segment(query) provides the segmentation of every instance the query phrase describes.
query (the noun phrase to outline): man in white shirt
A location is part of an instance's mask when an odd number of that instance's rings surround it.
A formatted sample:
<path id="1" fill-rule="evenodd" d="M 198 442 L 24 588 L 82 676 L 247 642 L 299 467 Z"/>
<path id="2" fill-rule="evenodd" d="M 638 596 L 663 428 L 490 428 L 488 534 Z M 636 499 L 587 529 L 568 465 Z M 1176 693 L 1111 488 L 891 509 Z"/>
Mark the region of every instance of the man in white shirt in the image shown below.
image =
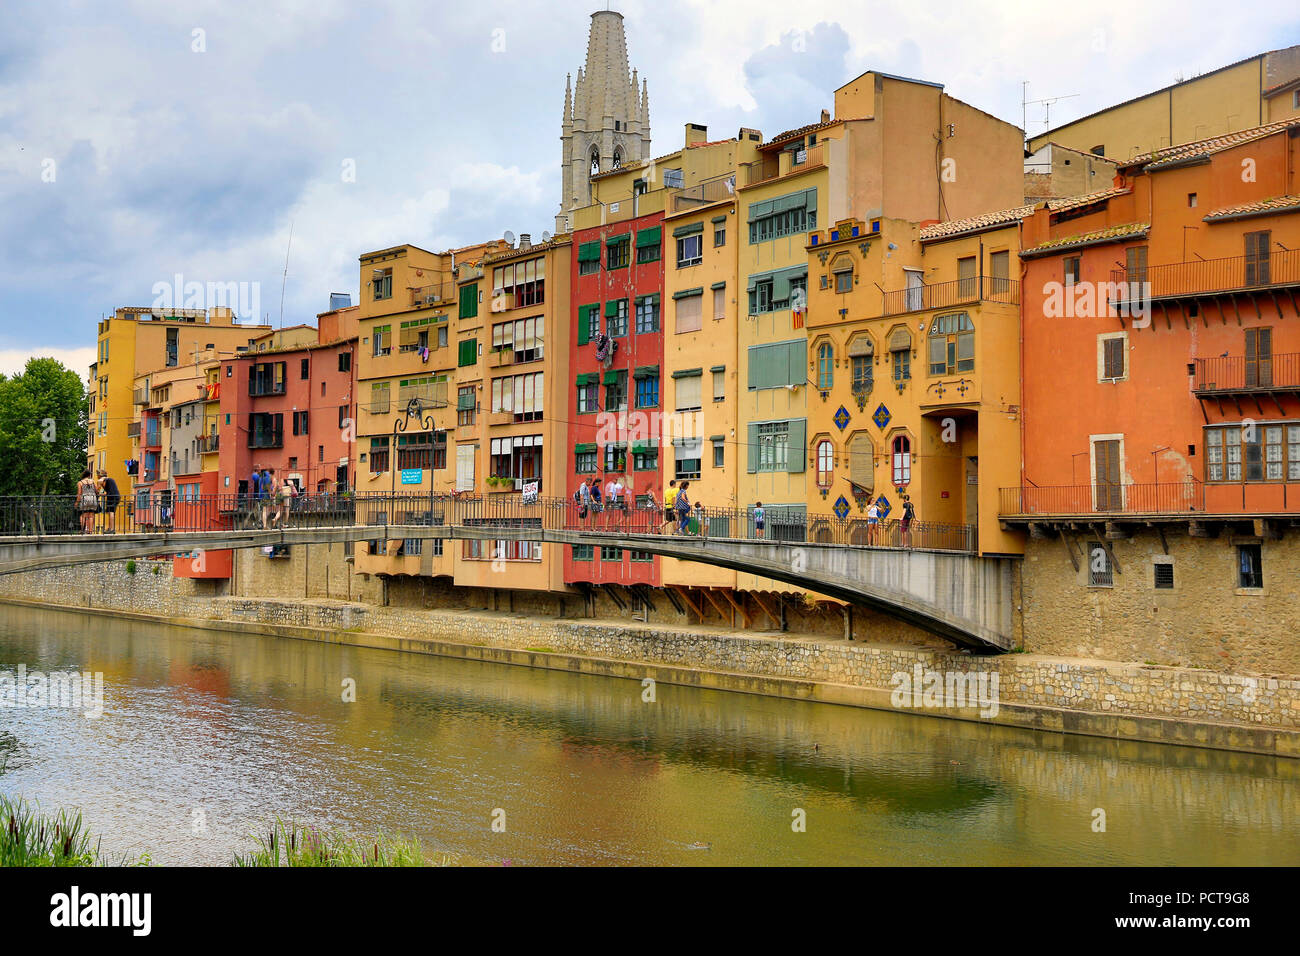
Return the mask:
<path id="1" fill-rule="evenodd" d="M 606 499 L 608 503 L 608 507 L 611 512 L 615 512 L 621 510 L 622 506 L 621 494 L 623 489 L 621 479 L 614 475 L 607 483 L 605 489 Z M 613 519 L 617 521 L 617 516 Z"/>

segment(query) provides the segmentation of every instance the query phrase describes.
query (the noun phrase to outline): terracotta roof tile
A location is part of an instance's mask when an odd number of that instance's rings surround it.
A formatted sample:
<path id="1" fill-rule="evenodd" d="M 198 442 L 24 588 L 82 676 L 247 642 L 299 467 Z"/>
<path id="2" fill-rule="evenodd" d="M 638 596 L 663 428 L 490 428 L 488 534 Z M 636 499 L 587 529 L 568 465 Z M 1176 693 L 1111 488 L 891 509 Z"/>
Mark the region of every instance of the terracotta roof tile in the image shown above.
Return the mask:
<path id="1" fill-rule="evenodd" d="M 1275 212 L 1300 212 L 1300 195 L 1289 195 L 1249 202 L 1212 211 L 1203 217 L 1203 221 L 1211 222 L 1269 214 Z"/>
<path id="2" fill-rule="evenodd" d="M 1113 186 L 1106 189 L 1083 195 L 1050 200 L 1046 204 L 1048 210 L 1054 212 L 1079 208 L 1109 199 L 1118 196 L 1127 194 L 1131 192 L 1131 187 Z"/>
<path id="3" fill-rule="evenodd" d="M 1289 120 L 1182 144 L 1141 154 L 1121 163 L 1122 169 L 1141 166 L 1148 170 L 1158 170 L 1182 162 L 1209 156 L 1220 151 L 1270 136 L 1294 126 L 1300 126 L 1300 120 Z"/>
<path id="4" fill-rule="evenodd" d="M 989 213 L 962 219 L 946 221 L 923 227 L 920 231 L 920 241 L 941 239 L 1016 222 L 1030 216 L 1035 208 L 1032 204 Z"/>
<path id="5" fill-rule="evenodd" d="M 1029 257 L 1054 251 L 1105 242 L 1117 241 L 1146 234 L 1150 228 L 1148 223 L 1129 223 L 1090 232 L 1055 238 L 1021 252 L 1021 257 Z"/>

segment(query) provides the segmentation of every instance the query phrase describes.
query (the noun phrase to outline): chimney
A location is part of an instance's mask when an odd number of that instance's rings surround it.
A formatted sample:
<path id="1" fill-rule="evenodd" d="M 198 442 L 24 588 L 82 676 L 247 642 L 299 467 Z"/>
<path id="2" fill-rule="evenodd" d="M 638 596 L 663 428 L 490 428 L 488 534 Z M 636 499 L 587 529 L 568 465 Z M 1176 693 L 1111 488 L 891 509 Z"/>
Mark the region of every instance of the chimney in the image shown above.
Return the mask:
<path id="1" fill-rule="evenodd" d="M 758 143 L 762 143 L 762 135 L 760 131 L 749 128 L 740 128 L 737 137 L 738 141 L 750 141 Z"/>
<path id="2" fill-rule="evenodd" d="M 685 126 L 685 137 L 684 142 L 686 147 L 707 141 L 707 127 L 703 125 L 688 122 Z"/>
<path id="3" fill-rule="evenodd" d="M 531 234 L 525 233 L 521 233 L 519 237 L 518 248 L 523 249 L 531 248 Z"/>
<path id="4" fill-rule="evenodd" d="M 822 109 L 820 116 L 820 122 L 824 124 L 829 122 L 831 117 L 830 111 L 826 109 Z"/>

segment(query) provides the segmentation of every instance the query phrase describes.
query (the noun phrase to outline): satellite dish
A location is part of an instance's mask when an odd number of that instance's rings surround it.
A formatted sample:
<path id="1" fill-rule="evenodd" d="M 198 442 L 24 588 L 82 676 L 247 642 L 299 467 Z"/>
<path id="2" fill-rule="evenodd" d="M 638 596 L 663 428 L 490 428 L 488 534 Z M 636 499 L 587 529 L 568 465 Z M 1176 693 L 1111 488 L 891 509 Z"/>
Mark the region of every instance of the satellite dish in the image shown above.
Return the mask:
<path id="1" fill-rule="evenodd" d="M 516 244 L 516 235 L 511 231 L 507 230 L 503 237 L 505 242 L 512 247 Z"/>
<path id="2" fill-rule="evenodd" d="M 544 231 L 542 234 L 542 241 L 545 242 L 549 241 L 552 237 L 552 233 L 548 231 Z"/>

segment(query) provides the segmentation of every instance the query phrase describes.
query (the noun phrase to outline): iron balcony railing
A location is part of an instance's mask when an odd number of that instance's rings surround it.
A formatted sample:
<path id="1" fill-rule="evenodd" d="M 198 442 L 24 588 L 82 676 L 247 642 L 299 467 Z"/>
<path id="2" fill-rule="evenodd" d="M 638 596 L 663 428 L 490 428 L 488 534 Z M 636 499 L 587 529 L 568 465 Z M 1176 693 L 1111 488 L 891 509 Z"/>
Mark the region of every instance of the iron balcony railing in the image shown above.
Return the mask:
<path id="1" fill-rule="evenodd" d="M 411 305 L 415 307 L 430 307 L 448 304 L 453 301 L 457 294 L 455 282 L 450 281 L 411 288 Z"/>
<path id="2" fill-rule="evenodd" d="M 983 301 L 1010 304 L 1019 304 L 1019 281 L 1000 277 L 979 276 L 889 291 L 883 294 L 883 315 L 889 316 L 912 312 L 946 308 Z"/>
<path id="3" fill-rule="evenodd" d="M 210 434 L 201 436 L 197 440 L 198 450 L 200 454 L 213 453 L 219 450 L 219 434 Z"/>
<path id="4" fill-rule="evenodd" d="M 1179 481 L 1148 483 L 1101 483 L 1090 485 L 1013 487 L 1000 489 L 999 514 L 1005 516 L 1040 515 L 1045 516 L 1131 514 L 1170 514 L 1205 511 L 1205 486 L 1200 480 L 1188 479 Z"/>
<path id="5" fill-rule="evenodd" d="M 1300 353 L 1282 353 L 1252 358 L 1244 356 L 1225 356 L 1195 360 L 1193 392 L 1204 394 L 1300 389 Z"/>
<path id="6" fill-rule="evenodd" d="M 674 534 L 721 539 L 756 539 L 847 547 L 907 548 L 970 552 L 978 549 L 976 526 L 913 522 L 905 534 L 898 518 L 885 519 L 872 528 L 864 517 L 811 514 L 776 508 L 766 508 L 764 529 L 758 528 L 753 509 L 692 508 L 683 530 L 677 515 L 668 516 L 659 502 L 642 496 L 604 503 L 600 509 L 585 507 L 572 499 L 511 494 L 355 494 L 298 495 L 283 506 L 277 498 L 252 495 L 222 495 L 179 498 L 173 493 L 144 491 L 122 497 L 110 511 L 108 501 L 101 495 L 94 510 L 84 511 L 76 495 L 33 497 L 0 497 L 0 535 L 43 535 L 87 533 L 82 524 L 92 533 L 171 531 L 253 530 L 265 527 L 305 527 L 411 525 L 450 525 L 479 528 L 567 530 L 609 535 L 612 541 L 630 534 Z"/>
<path id="7" fill-rule="evenodd" d="M 726 176 L 700 183 L 677 192 L 673 196 L 673 212 L 679 212 L 696 207 L 735 198 L 736 178 L 733 173 Z"/>
<path id="8" fill-rule="evenodd" d="M 134 389 L 133 394 L 133 405 L 149 405 L 149 396 L 150 390 L 148 386 Z"/>
<path id="9" fill-rule="evenodd" d="M 1113 301 L 1127 301 L 1136 289 L 1140 295 L 1146 282 L 1145 295 L 1150 299 L 1279 287 L 1300 284 L 1300 249 L 1288 250 L 1270 250 L 1266 255 L 1258 257 L 1243 256 L 1181 262 L 1110 271 L 1112 289 L 1119 289 Z"/>
<path id="10" fill-rule="evenodd" d="M 749 186 L 764 182 L 807 169 L 825 166 L 825 154 L 824 145 L 819 144 L 797 150 L 785 150 L 775 155 L 766 156 L 754 162 L 741 165 L 744 185 Z"/>
<path id="11" fill-rule="evenodd" d="M 139 421 L 128 423 L 127 430 L 127 436 L 133 438 L 138 438 L 141 433 L 141 425 Z"/>

